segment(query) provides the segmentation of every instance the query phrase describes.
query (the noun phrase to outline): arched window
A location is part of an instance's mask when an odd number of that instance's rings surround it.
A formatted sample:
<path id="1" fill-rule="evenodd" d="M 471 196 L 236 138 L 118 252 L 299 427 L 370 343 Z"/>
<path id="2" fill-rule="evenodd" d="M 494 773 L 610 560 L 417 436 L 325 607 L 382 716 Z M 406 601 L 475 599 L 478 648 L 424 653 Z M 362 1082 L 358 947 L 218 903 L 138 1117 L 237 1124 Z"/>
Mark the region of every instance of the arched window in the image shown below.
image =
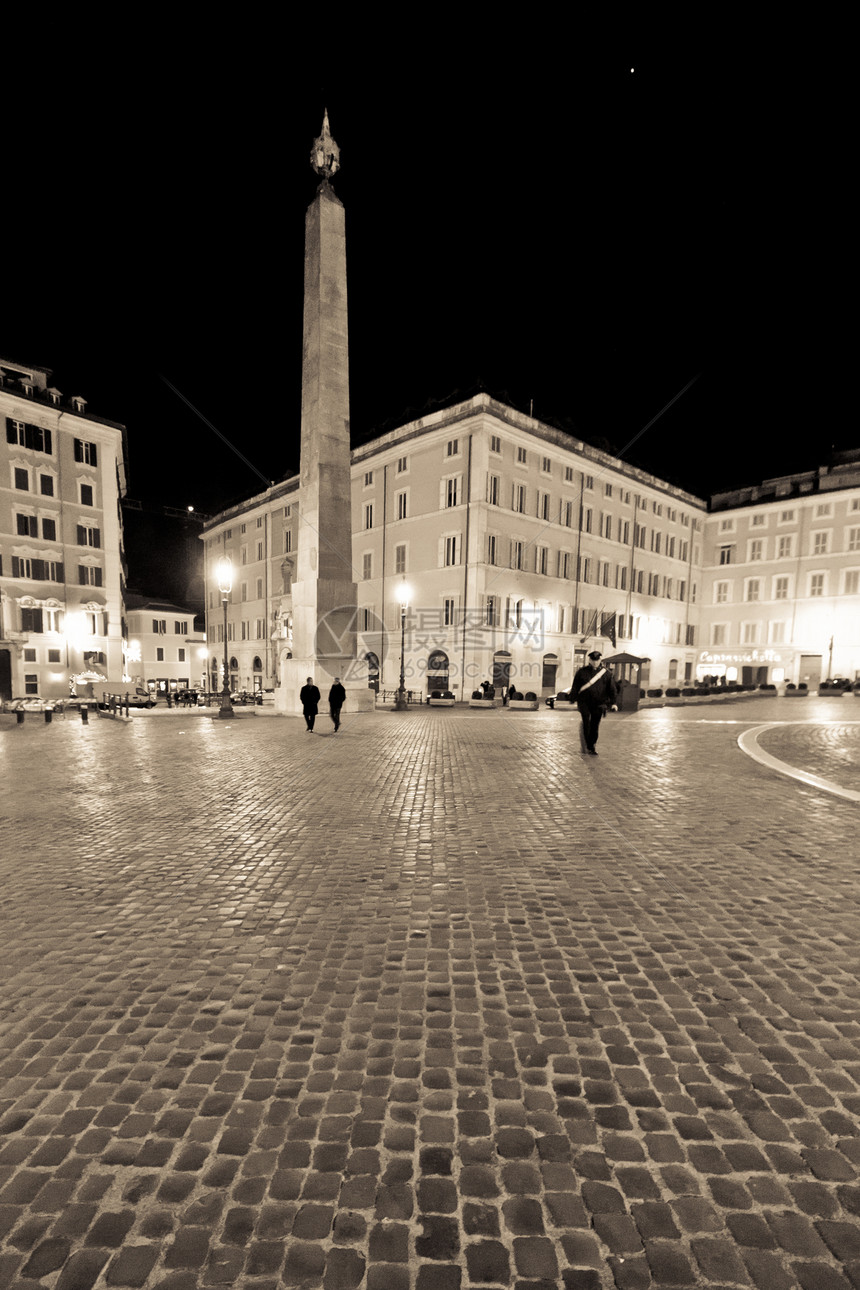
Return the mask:
<path id="1" fill-rule="evenodd" d="M 677 678 L 678 660 L 674 658 L 669 660 L 668 675 L 668 682 L 673 685 Z"/>
<path id="2" fill-rule="evenodd" d="M 508 686 L 510 682 L 512 664 L 511 655 L 508 651 L 498 651 L 494 654 L 493 663 L 493 685 L 499 690 Z"/>
<path id="3" fill-rule="evenodd" d="M 543 656 L 542 683 L 542 688 L 547 689 L 551 689 L 554 693 L 556 686 L 556 680 L 558 665 L 558 656 L 553 653 L 548 653 Z"/>
<path id="4" fill-rule="evenodd" d="M 441 650 L 434 650 L 429 655 L 427 665 L 427 684 L 429 692 L 435 689 L 448 690 L 449 674 L 449 662 L 447 654 Z"/>
<path id="5" fill-rule="evenodd" d="M 253 660 L 252 669 L 255 672 L 262 672 L 263 669 L 262 662 L 259 656 L 255 656 Z"/>
<path id="6" fill-rule="evenodd" d="M 380 666 L 378 657 L 374 652 L 370 651 L 364 655 L 365 662 L 367 667 L 368 681 L 368 687 L 378 692 L 379 684 L 379 676 Z"/>

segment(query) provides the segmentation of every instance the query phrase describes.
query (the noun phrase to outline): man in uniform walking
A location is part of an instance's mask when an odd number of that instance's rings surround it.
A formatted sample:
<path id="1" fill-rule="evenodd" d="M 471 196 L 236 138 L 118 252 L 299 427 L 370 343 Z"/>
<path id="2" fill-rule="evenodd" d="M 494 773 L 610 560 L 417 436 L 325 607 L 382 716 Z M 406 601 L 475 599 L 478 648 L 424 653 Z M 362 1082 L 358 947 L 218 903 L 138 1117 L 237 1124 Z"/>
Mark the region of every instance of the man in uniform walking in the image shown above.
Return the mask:
<path id="1" fill-rule="evenodd" d="M 607 706 L 617 712 L 616 700 L 617 694 L 614 678 L 605 666 L 600 666 L 601 655 L 597 650 L 588 654 L 588 663 L 576 672 L 571 690 L 571 696 L 576 700 L 582 721 L 582 731 L 586 753 L 597 756 L 596 746 L 600 721 Z"/>

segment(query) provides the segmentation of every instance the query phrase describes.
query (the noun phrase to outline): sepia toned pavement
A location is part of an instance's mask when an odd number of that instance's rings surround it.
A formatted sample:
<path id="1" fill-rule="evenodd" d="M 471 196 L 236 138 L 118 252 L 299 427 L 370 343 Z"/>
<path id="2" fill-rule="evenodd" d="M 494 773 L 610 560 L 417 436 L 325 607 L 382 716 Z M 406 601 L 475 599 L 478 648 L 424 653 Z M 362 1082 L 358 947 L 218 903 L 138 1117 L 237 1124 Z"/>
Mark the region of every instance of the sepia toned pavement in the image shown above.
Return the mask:
<path id="1" fill-rule="evenodd" d="M 860 743 L 860 701 L 757 699 L 608 717 L 594 758 L 581 756 L 576 714 L 446 710 L 345 715 L 337 736 L 322 714 L 311 736 L 300 719 L 243 714 L 227 722 L 191 711 L 133 714 L 130 721 L 0 717 L 0 982 L 0 1287 L 57 1290 L 323 1287 L 327 1290 L 639 1290 L 648 1286 L 828 1290 L 860 1286 L 860 1033 L 858 803 L 763 766 L 737 744 L 746 730 L 769 755 L 851 791 Z"/>

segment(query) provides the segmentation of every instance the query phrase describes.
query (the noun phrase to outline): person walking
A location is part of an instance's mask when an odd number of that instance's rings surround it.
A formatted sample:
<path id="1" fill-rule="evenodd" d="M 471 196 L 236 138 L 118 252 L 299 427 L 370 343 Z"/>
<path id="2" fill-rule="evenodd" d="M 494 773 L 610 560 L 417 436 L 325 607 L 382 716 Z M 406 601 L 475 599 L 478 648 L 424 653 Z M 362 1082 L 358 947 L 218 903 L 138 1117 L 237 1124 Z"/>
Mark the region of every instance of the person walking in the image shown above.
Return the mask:
<path id="1" fill-rule="evenodd" d="M 345 702 L 346 696 L 346 691 L 340 682 L 340 678 L 336 677 L 334 683 L 330 689 L 328 699 L 331 717 L 334 727 L 334 731 L 337 732 L 340 726 L 340 720 L 341 710 Z"/>
<path id="2" fill-rule="evenodd" d="M 597 756 L 596 746 L 600 721 L 607 707 L 617 712 L 617 691 L 613 677 L 605 666 L 600 666 L 601 655 L 597 650 L 588 654 L 588 662 L 575 673 L 570 696 L 576 700 L 582 722 L 582 733 L 586 753 Z"/>
<path id="3" fill-rule="evenodd" d="M 300 698 L 306 723 L 307 732 L 312 732 L 321 696 L 319 689 L 314 685 L 312 677 L 308 677 L 305 685 L 300 692 Z"/>

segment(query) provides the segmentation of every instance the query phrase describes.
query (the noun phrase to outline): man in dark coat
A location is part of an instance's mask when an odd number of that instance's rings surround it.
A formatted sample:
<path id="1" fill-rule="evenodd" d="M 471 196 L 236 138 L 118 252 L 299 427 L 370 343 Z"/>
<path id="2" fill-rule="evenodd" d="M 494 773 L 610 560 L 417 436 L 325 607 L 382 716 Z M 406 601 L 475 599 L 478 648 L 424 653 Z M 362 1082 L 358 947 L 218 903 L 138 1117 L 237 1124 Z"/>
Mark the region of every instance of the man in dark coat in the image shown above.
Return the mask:
<path id="1" fill-rule="evenodd" d="M 606 708 L 610 707 L 617 712 L 616 702 L 617 692 L 613 677 L 607 668 L 600 666 L 601 656 L 597 650 L 588 654 L 588 663 L 576 672 L 571 689 L 571 697 L 575 699 L 581 716 L 583 737 L 587 753 L 597 756 L 596 746 L 600 721 Z"/>
<path id="2" fill-rule="evenodd" d="M 318 688 L 314 685 L 312 677 L 308 677 L 306 684 L 300 691 L 300 698 L 308 732 L 312 732 L 321 696 Z"/>
<path id="3" fill-rule="evenodd" d="M 346 698 L 346 691 L 340 682 L 340 678 L 336 677 L 333 685 L 330 690 L 328 698 L 331 718 L 334 725 L 334 731 L 337 732 L 340 725 L 340 714 Z"/>

